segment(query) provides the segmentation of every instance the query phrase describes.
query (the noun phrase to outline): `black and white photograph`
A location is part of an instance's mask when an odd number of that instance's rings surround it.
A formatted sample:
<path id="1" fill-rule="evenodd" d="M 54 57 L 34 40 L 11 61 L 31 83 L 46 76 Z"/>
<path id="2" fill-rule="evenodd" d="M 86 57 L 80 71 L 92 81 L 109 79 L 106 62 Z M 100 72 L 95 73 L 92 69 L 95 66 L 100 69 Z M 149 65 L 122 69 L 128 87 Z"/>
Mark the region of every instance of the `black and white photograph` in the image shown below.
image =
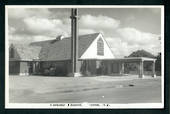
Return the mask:
<path id="1" fill-rule="evenodd" d="M 136 6 L 125 6 L 86 5 L 59 5 L 36 5 L 33 6 L 29 5 L 11 6 L 7 5 L 5 8 L 5 62 L 6 66 L 5 77 L 5 108 L 60 108 L 73 109 L 85 108 L 94 109 L 135 108 L 164 108 L 164 6 L 159 5 L 145 6 L 140 5 Z"/>

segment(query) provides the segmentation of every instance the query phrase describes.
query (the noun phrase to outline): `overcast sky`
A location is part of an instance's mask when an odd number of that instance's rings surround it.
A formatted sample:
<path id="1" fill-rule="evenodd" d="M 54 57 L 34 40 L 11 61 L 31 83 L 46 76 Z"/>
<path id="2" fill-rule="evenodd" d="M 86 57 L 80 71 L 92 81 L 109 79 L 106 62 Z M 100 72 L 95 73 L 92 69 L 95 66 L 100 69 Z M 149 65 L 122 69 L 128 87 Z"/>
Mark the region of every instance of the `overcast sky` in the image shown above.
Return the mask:
<path id="1" fill-rule="evenodd" d="M 132 52 L 141 49 L 143 49 L 155 55 L 160 51 L 160 44 L 159 37 L 161 33 L 161 9 L 159 8 L 109 8 L 105 9 L 101 8 L 100 9 L 88 8 L 89 9 L 79 8 L 79 34 L 87 34 L 92 33 L 101 32 L 111 48 L 116 57 L 120 57 L 127 56 Z M 71 28 L 71 23 L 70 18 L 71 9 L 43 8 L 26 8 L 28 9 L 20 8 L 8 8 L 8 26 L 9 38 L 10 42 L 16 42 L 21 43 L 53 39 L 59 35 L 70 36 Z"/>

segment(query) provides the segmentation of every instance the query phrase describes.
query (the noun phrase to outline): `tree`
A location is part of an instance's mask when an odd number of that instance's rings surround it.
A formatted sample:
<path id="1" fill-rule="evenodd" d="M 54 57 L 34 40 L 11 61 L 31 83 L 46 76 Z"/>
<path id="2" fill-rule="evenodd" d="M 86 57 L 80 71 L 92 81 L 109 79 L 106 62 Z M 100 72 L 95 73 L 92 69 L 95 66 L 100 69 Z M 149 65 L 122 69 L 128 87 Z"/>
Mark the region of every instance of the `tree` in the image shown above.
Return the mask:
<path id="1" fill-rule="evenodd" d="M 155 69 L 157 71 L 161 71 L 161 53 L 159 53 L 156 58 Z"/>
<path id="2" fill-rule="evenodd" d="M 128 57 L 147 57 L 154 58 L 156 57 L 152 54 L 144 50 L 138 50 L 136 51 L 131 53 Z"/>

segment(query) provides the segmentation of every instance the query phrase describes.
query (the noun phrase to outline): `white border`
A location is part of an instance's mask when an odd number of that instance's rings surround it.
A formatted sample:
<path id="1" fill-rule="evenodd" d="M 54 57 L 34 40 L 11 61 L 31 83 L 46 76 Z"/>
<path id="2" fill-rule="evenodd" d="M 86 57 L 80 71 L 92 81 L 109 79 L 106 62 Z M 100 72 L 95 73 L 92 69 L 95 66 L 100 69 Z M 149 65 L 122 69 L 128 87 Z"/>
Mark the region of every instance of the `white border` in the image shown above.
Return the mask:
<path id="1" fill-rule="evenodd" d="M 9 103 L 9 66 L 8 68 L 9 64 L 9 58 L 8 47 L 9 49 L 8 44 L 9 44 L 8 39 L 8 9 L 9 8 L 5 7 L 5 68 L 6 66 L 5 71 L 5 108 L 7 108 Z"/>
<path id="2" fill-rule="evenodd" d="M 29 5 L 24 5 L 26 6 L 22 5 L 6 5 L 7 8 L 161 8 L 164 6 L 162 5 L 144 5 L 146 6 L 142 5 L 132 5 L 134 6 L 130 5 L 31 5 L 33 6 Z"/>
<path id="3" fill-rule="evenodd" d="M 162 62 L 161 69 L 161 75 L 162 76 L 161 79 L 162 77 L 161 82 L 162 89 L 161 87 L 162 91 L 162 95 L 161 93 L 162 97 L 162 104 L 164 108 L 164 81 L 165 77 L 164 74 L 165 76 L 164 71 L 164 24 L 165 26 L 164 19 L 164 7 L 162 7 L 161 10 L 161 64 Z"/>
<path id="4" fill-rule="evenodd" d="M 34 109 L 38 108 L 45 109 L 81 109 L 79 108 L 88 109 L 148 109 L 152 108 L 156 109 L 159 108 L 160 109 L 164 108 L 164 6 L 162 5 L 120 5 L 29 5 L 31 6 L 25 5 L 6 5 L 5 8 L 5 108 L 10 109 L 24 109 L 22 108 Z M 9 103 L 9 70 L 8 65 L 9 67 L 8 44 L 8 8 L 161 8 L 161 58 L 162 64 L 161 71 L 162 77 L 161 82 L 162 88 L 161 86 L 162 91 L 162 95 L 161 93 L 162 99 L 162 103 L 139 103 L 121 104 L 109 104 L 110 106 L 108 107 L 102 105 L 105 103 L 81 103 L 80 102 L 81 106 L 71 106 L 73 107 L 63 106 L 50 106 L 50 104 L 55 105 L 55 103 L 13 103 Z M 89 106 L 92 104 L 99 104 L 99 106 Z M 65 104 L 63 103 L 56 103 L 59 104 Z M 77 103 L 70 103 L 73 104 L 79 104 Z M 65 103 L 66 106 L 68 103 Z"/>

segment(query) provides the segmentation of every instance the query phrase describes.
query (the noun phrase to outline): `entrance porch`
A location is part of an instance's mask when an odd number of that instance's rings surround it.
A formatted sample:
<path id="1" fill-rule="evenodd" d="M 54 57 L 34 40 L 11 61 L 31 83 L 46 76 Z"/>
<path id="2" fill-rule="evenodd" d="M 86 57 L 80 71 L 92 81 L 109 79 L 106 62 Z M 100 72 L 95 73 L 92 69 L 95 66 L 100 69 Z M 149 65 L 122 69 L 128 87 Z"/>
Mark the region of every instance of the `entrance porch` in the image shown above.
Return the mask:
<path id="1" fill-rule="evenodd" d="M 156 77 L 155 68 L 155 63 L 156 59 L 143 57 L 133 57 L 131 58 L 116 59 L 104 60 L 103 61 L 104 63 L 107 68 L 107 74 L 115 73 L 114 71 L 118 71 L 116 73 L 121 74 L 119 75 L 124 75 L 130 73 L 128 74 L 132 73 L 129 71 L 130 69 L 127 69 L 129 63 L 130 64 L 135 64 L 135 65 L 134 69 L 133 67 L 131 68 L 132 70 L 136 70 L 136 72 L 139 78 L 144 78 L 146 74 L 147 75 L 150 75 L 155 78 Z M 149 73 L 148 71 L 149 68 Z"/>
<path id="2" fill-rule="evenodd" d="M 82 60 L 81 71 L 83 74 L 88 72 L 91 75 L 111 75 L 115 74 L 118 75 L 122 75 L 131 74 L 130 69 L 127 69 L 128 65 L 131 66 L 128 64 L 134 64 L 135 67 L 133 68 L 132 66 L 131 70 L 136 72 L 134 73 L 137 74 L 139 78 L 144 78 L 146 74 L 147 75 L 150 75 L 155 78 L 156 77 L 155 68 L 155 63 L 156 59 L 143 57 L 133 57 L 131 58 L 114 59 L 100 60 Z M 147 64 L 147 68 L 146 66 Z M 149 72 L 148 70 L 149 68 Z"/>

